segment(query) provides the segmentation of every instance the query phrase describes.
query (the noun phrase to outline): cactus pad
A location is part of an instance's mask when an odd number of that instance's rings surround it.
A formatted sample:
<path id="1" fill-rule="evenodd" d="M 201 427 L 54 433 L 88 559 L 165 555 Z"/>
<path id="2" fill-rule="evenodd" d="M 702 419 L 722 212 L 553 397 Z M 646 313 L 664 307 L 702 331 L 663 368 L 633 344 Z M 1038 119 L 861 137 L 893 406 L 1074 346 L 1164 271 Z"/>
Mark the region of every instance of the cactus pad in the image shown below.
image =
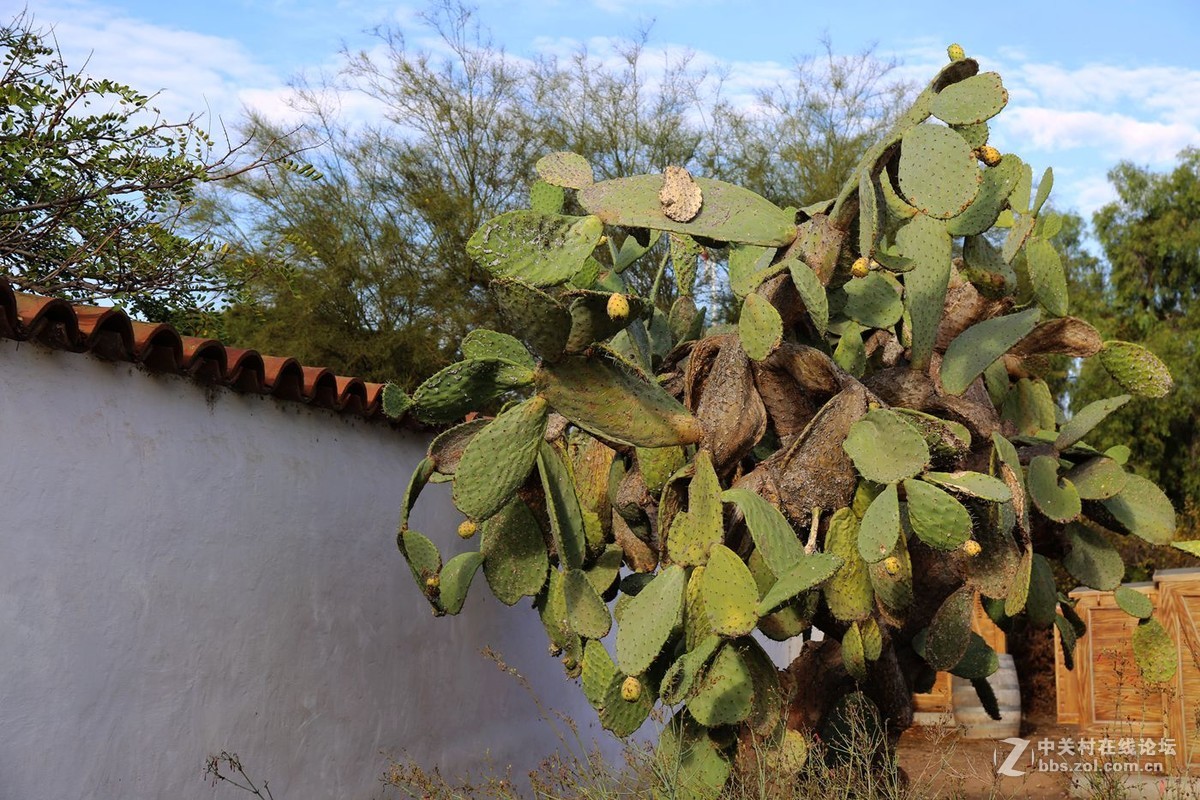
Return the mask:
<path id="1" fill-rule="evenodd" d="M 1067 449 L 1082 439 L 1113 412 L 1123 406 L 1132 398 L 1128 395 L 1094 401 L 1083 408 L 1062 426 L 1054 443 L 1055 448 L 1059 450 Z"/>
<path id="2" fill-rule="evenodd" d="M 958 548 L 972 535 L 972 520 L 965 507 L 949 494 L 933 485 L 917 479 L 904 480 L 906 498 L 907 520 L 913 531 L 923 542 L 936 549 L 951 550 Z"/>
<path id="3" fill-rule="evenodd" d="M 515 280 L 492 281 L 490 289 L 496 300 L 502 316 L 511 330 L 518 332 L 521 339 L 539 356 L 550 361 L 557 360 L 565 350 L 572 326 L 571 314 L 557 299 L 524 282 Z"/>
<path id="4" fill-rule="evenodd" d="M 843 448 L 853 461 L 857 470 L 864 478 L 879 483 L 893 483 L 918 474 L 928 465 L 930 458 L 929 450 L 922 435 L 900 415 L 889 410 L 875 409 L 853 424 L 843 444 Z"/>
<path id="5" fill-rule="evenodd" d="M 1153 612 L 1153 602 L 1145 594 L 1127 586 L 1118 586 L 1114 591 L 1114 598 L 1118 606 L 1126 613 L 1136 618 L 1144 620 L 1151 619 Z"/>
<path id="6" fill-rule="evenodd" d="M 1099 456 L 1079 464 L 1066 473 L 1066 477 L 1073 483 L 1082 500 L 1106 500 L 1118 494 L 1126 485 L 1129 476 L 1111 457 Z"/>
<path id="7" fill-rule="evenodd" d="M 1050 242 L 1044 238 L 1035 236 L 1029 239 L 1025 247 L 1027 269 L 1035 298 L 1048 313 L 1056 317 L 1066 316 L 1068 312 L 1068 294 L 1066 273 L 1061 258 Z"/>
<path id="8" fill-rule="evenodd" d="M 854 622 L 847 629 L 841 641 L 841 652 L 843 664 L 848 674 L 859 681 L 865 681 L 867 676 L 866 660 L 863 649 L 863 642 L 858 622 Z"/>
<path id="9" fill-rule="evenodd" d="M 1026 479 L 1029 493 L 1034 505 L 1047 517 L 1057 522 L 1066 523 L 1078 518 L 1081 512 L 1080 498 L 1073 484 L 1067 479 L 1058 477 L 1058 461 L 1050 456 L 1040 455 L 1033 458 L 1030 462 Z"/>
<path id="10" fill-rule="evenodd" d="M 640 298 L 605 292 L 580 290 L 564 295 L 563 299 L 569 301 L 568 307 L 571 320 L 571 328 L 565 347 L 566 353 L 580 353 L 594 343 L 605 341 L 629 325 L 632 320 L 642 315 L 646 306 Z M 615 317 L 611 314 L 614 298 L 619 298 L 625 307 L 625 314 Z"/>
<path id="11" fill-rule="evenodd" d="M 924 214 L 941 219 L 948 219 L 962 213 L 977 196 L 982 179 L 976 160 L 964 139 L 951 129 L 931 124 L 923 124 L 915 126 L 904 134 L 899 165 L 899 182 L 901 191 L 908 202 Z"/>
<path id="12" fill-rule="evenodd" d="M 574 633 L 588 639 L 600 639 L 607 635 L 611 626 L 611 617 L 606 606 L 593 587 L 586 574 L 581 569 L 568 569 L 563 575 L 563 589 L 567 612 L 568 625 Z"/>
<path id="13" fill-rule="evenodd" d="M 922 369 L 928 365 L 935 344 L 937 331 L 943 314 L 945 296 L 951 273 L 952 241 L 944 222 L 924 214 L 918 214 L 897 232 L 897 246 L 901 256 L 913 260 L 913 269 L 905 275 L 905 299 L 906 309 L 912 322 L 913 368 Z"/>
<path id="14" fill-rule="evenodd" d="M 481 551 L 484 557 L 483 568 L 485 577 L 494 595 L 503 603 L 512 606 L 523 596 L 536 596 L 545 584 L 549 562 L 541 531 L 528 507 L 515 497 L 497 513 L 482 524 Z"/>
<path id="15" fill-rule="evenodd" d="M 886 329 L 896 324 L 903 314 L 903 304 L 897 284 L 877 272 L 871 272 L 864 277 L 851 279 L 842 287 L 847 297 L 843 312 L 849 317 L 864 326 L 870 328 Z"/>
<path id="16" fill-rule="evenodd" d="M 543 441 L 537 454 L 537 462 L 543 488 L 545 493 L 552 534 L 560 563 L 567 569 L 577 569 L 581 567 L 585 558 L 586 534 L 582 512 L 570 473 L 555 447 Z"/>
<path id="17" fill-rule="evenodd" d="M 536 373 L 535 382 L 538 390 L 557 411 L 577 425 L 603 439 L 639 447 L 659 447 L 697 443 L 704 434 L 698 420 L 656 383 L 645 380 L 610 354 L 599 352 L 591 356 L 567 356 L 558 364 L 542 366 Z"/>
<path id="18" fill-rule="evenodd" d="M 824 583 L 822 590 L 831 613 L 839 620 L 846 621 L 865 619 L 874 608 L 874 595 L 866 564 L 858 553 L 858 520 L 849 508 L 838 509 L 830 519 L 826 535 L 825 552 L 839 558 L 843 562 L 832 577 Z"/>
<path id="19" fill-rule="evenodd" d="M 723 542 L 724 532 L 720 485 L 712 464 L 711 456 L 705 449 L 697 453 L 694 463 L 694 476 L 689 485 L 689 510 L 676 515 L 672 521 L 667 541 L 667 550 L 672 560 L 683 565 L 701 565 L 707 563 L 711 548 Z"/>
<path id="20" fill-rule="evenodd" d="M 688 711 L 696 721 L 708 727 L 739 723 L 749 716 L 752 709 L 754 683 L 752 674 L 737 649 L 731 642 L 720 649 L 710 665 L 693 685 L 693 692 L 687 703 Z"/>
<path id="21" fill-rule="evenodd" d="M 954 473 L 928 472 L 921 477 L 923 481 L 966 495 L 991 502 L 1000 503 L 1012 501 L 1012 492 L 1002 480 L 980 473 L 968 471 L 959 471 Z"/>
<path id="22" fill-rule="evenodd" d="M 457 466 L 452 496 L 456 507 L 472 520 L 485 520 L 500 510 L 524 482 L 533 466 L 547 420 L 547 406 L 543 399 L 535 397 L 507 410 L 474 436 L 466 448 Z"/>
<path id="23" fill-rule="evenodd" d="M 423 421 L 433 423 L 447 423 L 459 420 L 467 413 L 493 401 L 509 389 L 523 385 L 533 378 L 532 371 L 508 361 L 497 359 L 471 359 L 450 365 L 429 378 L 418 387 L 413 396 L 414 413 Z"/>
<path id="24" fill-rule="evenodd" d="M 603 222 L 596 216 L 576 217 L 517 210 L 505 213 L 489 221 L 479 228 L 467 243 L 467 253 L 483 268 L 498 278 L 515 278 L 536 286 L 551 286 L 564 283 L 578 272 L 598 244 L 603 231 Z"/>
<path id="25" fill-rule="evenodd" d="M 1084 585 L 1100 591 L 1111 591 L 1121 584 L 1125 571 L 1125 566 L 1120 553 L 1100 532 L 1076 523 L 1067 526 L 1066 535 L 1071 549 L 1062 559 L 1063 565 L 1071 576 Z"/>
<path id="26" fill-rule="evenodd" d="M 862 517 L 858 541 L 858 550 L 863 560 L 870 564 L 880 561 L 891 554 L 901 533 L 900 510 L 896 484 L 890 484 L 875 497 Z"/>
<path id="27" fill-rule="evenodd" d="M 1119 530 L 1131 533 L 1153 544 L 1160 545 L 1168 544 L 1174 538 L 1177 524 L 1175 511 L 1169 499 L 1161 489 L 1151 481 L 1134 474 L 1129 474 L 1122 490 L 1112 497 L 1102 501 L 1103 507 L 1118 525 Z"/>
<path id="28" fill-rule="evenodd" d="M 722 241 L 780 247 L 790 244 L 797 234 L 792 215 L 751 191 L 724 182 L 702 178 L 694 179 L 704 198 L 703 208 L 693 220 L 685 222 L 673 220 L 663 212 L 658 193 L 662 187 L 662 177 L 658 175 L 643 175 L 597 182 L 583 188 L 576 195 L 584 209 L 600 218 L 604 224 L 673 232 Z"/>
<path id="29" fill-rule="evenodd" d="M 531 210 L 539 214 L 554 215 L 561 214 L 565 197 L 563 187 L 554 185 L 538 179 L 531 185 L 529 200 Z"/>
<path id="30" fill-rule="evenodd" d="M 1041 315 L 1037 308 L 1032 308 L 1018 313 L 992 318 L 972 325 L 950 342 L 942 362 L 940 376 L 944 390 L 953 395 L 961 395 L 987 367 L 1035 329 Z"/>
<path id="31" fill-rule="evenodd" d="M 635 676 L 645 672 L 681 624 L 687 576 L 682 567 L 673 565 L 663 570 L 630 600 L 621 618 L 617 633 L 617 663 L 622 672 Z"/>
<path id="32" fill-rule="evenodd" d="M 683 701 L 692 690 L 696 679 L 702 674 L 724 641 L 721 637 L 714 634 L 705 638 L 693 649 L 680 656 L 668 669 L 663 678 L 660 690 L 663 702 L 672 705 Z"/>
<path id="33" fill-rule="evenodd" d="M 662 774 L 671 776 L 671 785 L 666 792 L 655 791 L 654 800 L 716 800 L 729 777 L 731 766 L 708 731 L 681 711 L 661 734 L 655 759 Z"/>
<path id="34" fill-rule="evenodd" d="M 412 405 L 413 401 L 400 387 L 392 383 L 387 383 L 384 388 L 382 394 L 382 410 L 389 418 L 400 419 Z"/>
<path id="35" fill-rule="evenodd" d="M 555 152 L 542 157 L 535 165 L 535 169 L 543 181 L 556 186 L 574 189 L 581 189 L 594 181 L 592 168 L 585 158 L 572 152 Z"/>
<path id="36" fill-rule="evenodd" d="M 442 568 L 440 576 L 440 603 L 447 614 L 455 615 L 460 612 L 464 603 L 471 583 L 478 569 L 483 562 L 483 555 L 478 552 L 466 552 L 455 556 Z"/>
<path id="37" fill-rule="evenodd" d="M 745 488 L 731 488 L 722 494 L 722 501 L 735 504 L 744 516 L 747 527 L 758 551 L 773 574 L 782 575 L 805 556 L 804 549 L 790 524 L 776 506 Z"/>
<path id="38" fill-rule="evenodd" d="M 905 538 L 900 536 L 890 556 L 882 561 L 869 565 L 868 576 L 872 589 L 884 607 L 893 613 L 900 613 L 909 606 L 913 599 L 913 582 L 912 565 Z M 894 572 L 888 567 L 895 567 Z M 889 564 L 892 558 L 896 560 Z"/>
<path id="39" fill-rule="evenodd" d="M 975 599 L 975 590 L 971 587 L 963 587 L 951 594 L 934 614 L 926 633 L 923 652 L 918 650 L 929 665 L 936 670 L 948 670 L 961 660 L 971 640 L 971 623 Z"/>
<path id="40" fill-rule="evenodd" d="M 757 611 L 760 616 L 765 616 L 776 610 L 801 594 L 829 580 L 843 566 L 844 560 L 838 556 L 831 553 L 814 553 L 805 556 L 780 575 L 758 604 Z"/>
<path id="41" fill-rule="evenodd" d="M 1107 341 L 1100 353 L 1100 360 L 1106 370 L 1126 390 L 1137 395 L 1153 398 L 1161 398 L 1170 392 L 1173 384 L 1169 369 L 1160 359 L 1147 349 L 1132 343 L 1120 341 Z"/>
<path id="42" fill-rule="evenodd" d="M 779 313 L 772 304 L 760 295 L 752 293 L 747 295 L 742 308 L 738 325 L 739 337 L 746 355 L 756 361 L 763 361 L 779 346 L 783 337 L 783 324 Z"/>
<path id="43" fill-rule="evenodd" d="M 947 87 L 937 94 L 933 100 L 931 108 L 932 115 L 951 125 L 971 125 L 983 122 L 999 113 L 1007 103 L 1008 95 L 1002 84 L 1000 76 L 994 72 L 986 72 L 965 79 Z"/>
<path id="44" fill-rule="evenodd" d="M 584 694 L 591 704 L 598 709 L 603 707 L 610 686 L 619 676 L 619 672 L 601 641 L 589 640 L 584 647 L 584 657 L 582 663 L 581 683 Z"/>
<path id="45" fill-rule="evenodd" d="M 828 299 L 825 288 L 816 272 L 798 259 L 790 259 L 784 262 L 796 289 L 801 298 L 809 316 L 818 333 L 823 336 L 828 327 L 829 315 Z"/>
<path id="46" fill-rule="evenodd" d="M 971 632 L 967 649 L 957 663 L 949 669 L 953 675 L 970 680 L 982 680 L 995 673 L 999 668 L 999 662 L 998 655 L 979 634 Z"/>
<path id="47" fill-rule="evenodd" d="M 1177 669 L 1177 652 L 1175 644 L 1166 630 L 1157 620 L 1151 619 L 1140 622 L 1132 636 L 1132 648 L 1143 679 L 1151 683 L 1165 682 L 1174 677 Z"/>
<path id="48" fill-rule="evenodd" d="M 713 633 L 729 638 L 748 635 L 758 623 L 758 590 L 752 574 L 742 559 L 722 544 L 712 546 L 699 588 L 706 613 Z"/>

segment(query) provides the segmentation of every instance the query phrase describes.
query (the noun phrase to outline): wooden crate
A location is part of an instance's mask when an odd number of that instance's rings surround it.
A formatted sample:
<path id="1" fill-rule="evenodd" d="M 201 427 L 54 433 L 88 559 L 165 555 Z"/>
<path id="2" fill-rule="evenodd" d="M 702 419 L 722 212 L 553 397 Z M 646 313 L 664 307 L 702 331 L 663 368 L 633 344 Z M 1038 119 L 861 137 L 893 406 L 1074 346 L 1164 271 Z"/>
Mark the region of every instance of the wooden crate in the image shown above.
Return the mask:
<path id="1" fill-rule="evenodd" d="M 1200 569 L 1175 569 L 1156 571 L 1154 578 L 1158 591 L 1158 608 L 1155 614 L 1167 628 L 1177 645 L 1178 661 L 1172 696 L 1168 698 L 1167 732 L 1176 741 L 1177 763 L 1194 773 L 1200 772 Z"/>
<path id="2" fill-rule="evenodd" d="M 913 694 L 914 711 L 918 714 L 917 724 L 935 724 L 942 720 L 938 718 L 953 714 L 952 689 L 952 676 L 947 672 L 939 672 L 930 692 Z M 977 633 L 998 653 L 1007 653 L 1005 634 L 993 623 L 977 600 L 972 621 L 972 629 Z"/>

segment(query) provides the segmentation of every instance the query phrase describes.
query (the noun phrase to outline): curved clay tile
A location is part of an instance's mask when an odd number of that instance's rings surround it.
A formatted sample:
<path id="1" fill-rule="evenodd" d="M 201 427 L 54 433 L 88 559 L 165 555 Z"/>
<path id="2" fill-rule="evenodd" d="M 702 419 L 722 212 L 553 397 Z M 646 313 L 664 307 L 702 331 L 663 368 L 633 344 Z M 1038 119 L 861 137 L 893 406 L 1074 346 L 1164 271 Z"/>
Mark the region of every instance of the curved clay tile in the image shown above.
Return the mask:
<path id="1" fill-rule="evenodd" d="M 353 377 L 335 376 L 335 380 L 337 395 L 337 409 L 362 416 L 366 406 L 366 388 L 364 383 L 361 379 Z"/>
<path id="2" fill-rule="evenodd" d="M 133 359 L 135 350 L 132 322 L 120 308 L 106 308 L 83 306 L 75 306 L 74 310 L 80 332 L 87 350 L 105 359 L 119 361 L 129 361 Z"/>
<path id="3" fill-rule="evenodd" d="M 368 382 L 365 382 L 365 406 L 363 411 L 363 415 L 369 417 L 374 416 L 382 411 L 382 395 L 384 384 Z"/>
<path id="4" fill-rule="evenodd" d="M 335 375 L 326 368 L 321 367 L 303 366 L 304 392 L 310 403 L 326 408 L 337 409 L 338 405 L 338 392 Z"/>
<path id="5" fill-rule="evenodd" d="M 183 362 L 183 346 L 181 336 L 169 325 L 163 322 L 158 324 L 132 321 L 135 350 L 135 360 L 153 371 L 178 372 Z"/>
<path id="6" fill-rule="evenodd" d="M 266 390 L 265 369 L 262 356 L 256 350 L 226 347 L 227 364 L 226 369 L 226 383 L 236 391 L 248 393 L 261 393 Z"/>
<path id="7" fill-rule="evenodd" d="M 78 323 L 73 307 L 64 300 L 17 293 L 15 297 L 19 328 L 25 340 L 36 340 L 51 347 L 79 352 L 84 349 L 79 332 Z"/>
<path id="8" fill-rule="evenodd" d="M 186 336 L 182 338 L 183 352 L 182 366 L 185 372 L 199 380 L 212 383 L 224 383 L 226 375 L 227 356 L 225 348 L 218 340 Z"/>
<path id="9" fill-rule="evenodd" d="M 295 359 L 289 358 L 263 355 L 265 386 L 273 396 L 288 400 L 301 401 L 306 400 L 303 389 L 304 378 L 301 366 Z"/>

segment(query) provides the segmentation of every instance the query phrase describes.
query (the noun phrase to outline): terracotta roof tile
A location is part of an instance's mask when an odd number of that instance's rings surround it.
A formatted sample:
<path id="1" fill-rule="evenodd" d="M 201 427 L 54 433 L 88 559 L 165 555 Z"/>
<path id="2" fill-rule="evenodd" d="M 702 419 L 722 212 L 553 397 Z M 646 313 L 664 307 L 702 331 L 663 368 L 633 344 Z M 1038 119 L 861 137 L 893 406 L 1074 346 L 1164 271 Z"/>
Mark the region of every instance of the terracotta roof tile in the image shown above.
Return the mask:
<path id="1" fill-rule="evenodd" d="M 107 360 L 133 362 L 151 371 L 179 374 L 203 384 L 225 386 L 237 392 L 248 394 L 268 394 L 280 400 L 310 404 L 351 416 L 382 420 L 382 384 L 364 382 L 361 378 L 340 376 L 323 367 L 302 365 L 292 358 L 259 354 L 256 350 L 228 347 L 214 339 L 182 336 L 169 324 L 134 321 L 119 309 L 74 305 L 62 300 L 15 292 L 5 278 L 0 277 L 0 338 L 36 342 L 56 349 L 91 354 Z"/>

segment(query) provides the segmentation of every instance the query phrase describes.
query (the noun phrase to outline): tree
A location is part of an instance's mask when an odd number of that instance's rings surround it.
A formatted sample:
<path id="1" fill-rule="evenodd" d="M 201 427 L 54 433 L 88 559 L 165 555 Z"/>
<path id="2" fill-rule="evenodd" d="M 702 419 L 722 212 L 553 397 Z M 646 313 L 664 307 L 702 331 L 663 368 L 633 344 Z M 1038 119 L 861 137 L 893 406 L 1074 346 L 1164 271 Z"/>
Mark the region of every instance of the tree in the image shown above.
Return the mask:
<path id="1" fill-rule="evenodd" d="M 478 25 L 470 9 L 446 1 L 432 6 L 423 20 L 440 45 L 430 51 L 415 48 L 396 30 L 379 30 L 383 53 L 347 53 L 339 79 L 313 86 L 300 82 L 299 107 L 309 126 L 301 141 L 316 146 L 306 156 L 331 186 L 261 173 L 225 182 L 209 195 L 196 220 L 235 244 L 235 261 L 287 265 L 264 280 L 252 282 L 245 302 L 234 304 L 225 318 L 225 337 L 241 345 L 290 354 L 352 374 L 391 379 L 410 389 L 454 358 L 454 346 L 475 325 L 496 325 L 496 305 L 486 291 L 487 276 L 464 252 L 468 237 L 489 217 L 527 204 L 537 158 L 560 149 L 587 156 L 601 177 L 660 169 L 667 164 L 714 165 L 720 177 L 734 179 L 739 168 L 721 154 L 749 146 L 760 128 L 718 101 L 716 84 L 684 56 L 667 58 L 658 77 L 650 79 L 646 35 L 616 49 L 617 67 L 583 48 L 568 59 L 545 58 L 532 63 L 510 58 Z M 336 102 L 349 94 L 367 98 L 384 112 L 382 122 L 348 126 L 337 119 Z M 650 256 L 632 266 L 625 279 L 648 295 L 666 247 L 665 238 Z M 867 57 L 843 70 L 878 93 L 887 73 Z M 895 113 L 865 88 L 859 102 L 840 114 L 847 120 Z M 823 134 L 812 128 L 811 150 L 829 150 Z M 659 281 L 663 310 L 673 302 L 669 281 Z M 249 123 L 270 138 L 266 121 L 251 117 Z M 725 252 L 714 250 L 708 264 L 724 265 Z M 838 162 L 846 172 L 858 151 Z M 846 149 L 865 145 L 847 138 Z"/>
<path id="2" fill-rule="evenodd" d="M 62 61 L 47 32 L 34 27 L 32 18 L 22 13 L 0 29 L 2 117 L 0 121 L 0 266 L 18 290 L 88 302 L 106 299 L 130 303 L 134 310 L 156 316 L 207 305 L 216 294 L 233 289 L 249 276 L 224 269 L 219 245 L 206 235 L 182 236 L 177 226 L 201 183 L 224 180 L 263 165 L 263 158 L 244 159 L 241 146 L 219 154 L 194 118 L 178 123 L 164 122 L 150 104 L 153 98 L 127 86 L 71 69 Z"/>
<path id="3" fill-rule="evenodd" d="M 1136 399 L 1110 417 L 1100 432 L 1101 443 L 1128 442 L 1138 463 L 1180 506 L 1200 503 L 1200 476 L 1194 468 L 1200 458 L 1200 306 L 1197 301 L 1200 290 L 1200 150 L 1193 148 L 1181 152 L 1176 168 L 1160 175 L 1123 161 L 1108 176 L 1119 198 L 1101 209 L 1092 217 L 1097 237 L 1105 253 L 1105 263 L 1088 265 L 1073 276 L 1073 289 L 1106 338 L 1146 342 L 1169 365 L 1176 384 L 1165 404 Z M 1112 383 L 1105 373 L 1088 363 L 1071 393 L 1076 407 L 1112 391 Z"/>
<path id="4" fill-rule="evenodd" d="M 405 492 L 398 544 L 417 586 L 437 615 L 460 613 L 476 575 L 508 606 L 530 596 L 567 675 L 579 679 L 603 726 L 623 737 L 638 730 L 658 702 L 674 714 L 658 742 L 673 797 L 715 798 L 731 778 L 796 783 L 815 737 L 827 762 L 890 770 L 889 749 L 912 721 L 912 693 L 928 690 L 940 669 L 969 680 L 994 717 L 1000 712 L 987 678 L 999 668 L 996 654 L 970 625 L 977 600 L 1002 629 L 1019 622 L 1058 630 L 1068 664 L 1085 624 L 1055 589 L 1053 562 L 1087 587 L 1115 591 L 1126 573 L 1114 540 L 1123 535 L 1166 546 L 1176 536 L 1175 511 L 1160 487 L 1125 468 L 1124 453 L 1097 451 L 1092 433 L 1129 395 L 1103 399 L 1062 420 L 1039 368 L 1048 356 L 1096 357 L 1127 393 L 1160 398 L 1171 379 L 1158 357 L 1134 343 L 1105 341 L 1094 327 L 1069 313 L 1063 257 L 1053 240 L 1078 245 L 1059 216 L 1044 210 L 1050 182 L 1032 194 L 1032 169 L 1017 157 L 986 146 L 987 123 L 1008 103 L 1000 78 L 951 46 L 951 61 L 859 161 L 834 195 L 798 214 L 744 188 L 690 175 L 681 168 L 596 181 L 592 165 L 576 153 L 554 153 L 536 164 L 546 190 L 530 210 L 509 210 L 485 222 L 467 242 L 467 252 L 489 276 L 506 331 L 476 329 L 461 342 L 462 358 L 407 394 L 394 384 L 383 392 L 386 412 L 452 426 L 434 440 Z M 445 560 L 434 542 L 409 526 L 410 512 L 429 482 L 451 482 L 463 540 L 481 539 Z M 727 250 L 738 325 L 707 327 L 696 309 L 696 262 L 705 248 Z M 657 231 L 665 237 L 677 299 L 668 317 L 624 280 Z M 1149 682 L 1173 678 L 1177 652 L 1161 622 L 1146 617 L 1132 636 L 1137 663 Z M 752 634 L 787 641 L 816 627 L 826 635 L 777 671 Z M 622 230 L 641 245 L 616 247 Z M 605 643 L 615 627 L 615 657 Z M 1127 602 L 1131 616 L 1152 616 Z"/>

